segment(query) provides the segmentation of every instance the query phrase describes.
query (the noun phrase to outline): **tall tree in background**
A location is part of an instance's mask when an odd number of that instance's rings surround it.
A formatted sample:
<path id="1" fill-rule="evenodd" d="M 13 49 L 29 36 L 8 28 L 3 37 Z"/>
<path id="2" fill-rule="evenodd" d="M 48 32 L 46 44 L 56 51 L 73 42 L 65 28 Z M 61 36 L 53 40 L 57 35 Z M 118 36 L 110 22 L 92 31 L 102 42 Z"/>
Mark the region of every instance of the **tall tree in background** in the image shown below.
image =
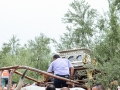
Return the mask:
<path id="1" fill-rule="evenodd" d="M 50 57 L 50 53 L 51 51 L 49 46 L 50 42 L 50 38 L 46 37 L 44 34 L 40 34 L 40 36 L 36 37 L 35 36 L 35 40 L 29 40 L 28 42 L 28 46 L 32 54 L 31 57 L 31 62 L 30 60 L 31 64 L 34 63 L 34 67 L 40 69 L 46 70 L 46 69 L 48 65 L 49 60 L 51 60 Z"/>
<path id="2" fill-rule="evenodd" d="M 19 50 L 19 46 L 20 46 L 19 42 L 19 38 L 18 40 L 17 37 L 13 35 L 11 39 L 10 39 L 8 43 L 3 43 L 1 54 L 2 58 L 2 62 L 3 62 L 2 66 L 7 66 L 16 65 L 16 61 Z"/>
<path id="3" fill-rule="evenodd" d="M 108 0 L 109 6 L 109 11 L 107 12 L 106 21 L 102 22 L 108 27 L 101 27 L 104 28 L 105 37 L 101 39 L 103 40 L 99 43 L 97 44 L 96 45 L 97 48 L 94 49 L 97 50 L 95 53 L 97 52 L 100 57 L 105 57 L 103 56 L 107 57 L 104 59 L 108 59 L 108 58 L 112 60 L 118 53 L 120 49 L 120 43 L 119 45 L 120 39 L 120 24 L 119 19 L 120 21 L 119 14 L 120 13 L 118 9 L 117 11 L 117 6 L 115 6 L 115 1 L 113 0 Z M 101 53 L 102 52 L 104 53 Z"/>
<path id="4" fill-rule="evenodd" d="M 45 35 L 41 33 L 37 38 L 36 36 L 34 40 L 29 40 L 28 43 L 28 47 L 30 51 L 31 54 L 30 59 L 28 62 L 32 67 L 42 70 L 45 70 L 46 71 L 48 67 L 49 63 L 51 59 L 50 57 L 50 53 L 51 51 L 49 46 L 50 42 L 50 38 L 46 37 Z M 32 73 L 30 74 L 39 80 L 40 79 L 40 75 L 37 73 Z"/>
<path id="5" fill-rule="evenodd" d="M 72 27 L 66 27 L 67 32 L 65 34 L 64 32 L 62 36 L 60 36 L 60 41 L 58 42 L 55 41 L 54 43 L 55 43 L 56 52 L 57 50 L 58 52 L 64 50 L 73 48 L 75 45 L 73 37 L 73 32 Z"/>
<path id="6" fill-rule="evenodd" d="M 61 44 L 65 44 L 66 45 L 66 49 L 76 47 L 85 47 L 89 48 L 90 46 L 91 40 L 91 36 L 92 38 L 94 31 L 95 33 L 95 24 L 97 16 L 97 12 L 96 10 L 91 8 L 89 4 L 84 1 L 86 0 L 74 0 L 70 5 L 70 7 L 73 9 L 68 9 L 68 11 L 62 19 L 64 23 L 68 24 L 68 28 L 69 27 L 68 29 L 67 27 L 68 33 L 65 33 L 63 37 L 60 38 L 60 42 L 61 41 L 58 45 L 58 48 L 62 46 L 59 46 L 60 44 Z M 69 43 L 69 47 L 68 45 Z M 71 30 L 72 29 L 74 30 Z"/>
<path id="7" fill-rule="evenodd" d="M 5 52 L 9 52 L 9 50 L 12 55 L 15 55 L 19 52 L 17 51 L 20 45 L 19 43 L 19 39 L 17 39 L 17 38 L 14 34 L 11 39 L 10 39 L 8 43 L 4 43 L 3 46 L 2 50 L 3 48 L 3 52 L 5 49 Z"/>
<path id="8" fill-rule="evenodd" d="M 110 87 L 111 89 L 112 90 L 116 90 L 117 87 L 113 85 L 110 84 L 111 81 L 118 80 L 116 81 L 120 82 L 119 77 L 120 79 L 120 73 L 119 68 L 120 62 L 119 57 L 120 59 L 120 42 L 119 44 L 120 40 L 120 21 L 119 23 L 120 18 L 119 15 L 120 13 L 118 9 L 118 6 L 116 6 L 120 3 L 116 3 L 116 0 L 108 0 L 109 7 L 109 11 L 107 13 L 107 17 L 104 18 L 107 18 L 106 21 L 108 27 L 107 27 L 105 31 L 106 35 L 104 38 L 99 44 L 95 45 L 94 50 L 95 52 L 93 53 L 98 59 L 102 64 L 99 64 L 99 70 L 100 70 L 102 74 L 98 74 L 96 78 L 97 78 L 96 82 L 98 82 L 98 81 L 102 83 L 107 87 Z M 102 80 L 101 78 L 102 76 Z"/>

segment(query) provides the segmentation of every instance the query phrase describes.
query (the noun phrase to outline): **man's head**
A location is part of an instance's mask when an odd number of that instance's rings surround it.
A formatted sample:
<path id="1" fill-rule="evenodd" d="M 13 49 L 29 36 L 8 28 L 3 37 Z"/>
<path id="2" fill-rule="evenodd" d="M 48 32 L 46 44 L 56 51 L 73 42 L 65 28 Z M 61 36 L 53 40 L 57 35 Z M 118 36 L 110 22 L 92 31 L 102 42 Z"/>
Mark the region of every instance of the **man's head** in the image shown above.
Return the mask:
<path id="1" fill-rule="evenodd" d="M 92 90 L 105 90 L 104 86 L 102 84 L 98 83 L 99 84 L 95 84 L 92 88 Z"/>
<path id="2" fill-rule="evenodd" d="M 55 60 L 58 58 L 59 58 L 61 57 L 57 54 L 56 53 L 53 57 L 54 61 Z"/>
<path id="3" fill-rule="evenodd" d="M 47 84 L 46 90 L 56 90 L 55 86 L 51 84 L 49 84 L 48 86 Z"/>
<path id="4" fill-rule="evenodd" d="M 71 90 L 67 87 L 64 87 L 59 90 Z"/>

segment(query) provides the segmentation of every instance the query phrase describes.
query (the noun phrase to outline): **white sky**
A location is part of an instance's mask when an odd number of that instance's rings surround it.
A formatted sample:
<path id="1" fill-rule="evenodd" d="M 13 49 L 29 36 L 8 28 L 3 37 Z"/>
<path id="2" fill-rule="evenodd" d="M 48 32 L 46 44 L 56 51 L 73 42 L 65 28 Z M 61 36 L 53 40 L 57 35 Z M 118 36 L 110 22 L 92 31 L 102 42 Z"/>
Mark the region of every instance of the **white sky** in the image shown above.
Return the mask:
<path id="1" fill-rule="evenodd" d="M 8 42 L 8 40 L 13 36 L 11 35 L 16 35 L 20 40 L 20 44 L 24 44 L 27 43 L 27 40 L 34 39 L 35 36 L 39 36 L 40 33 L 44 33 L 47 36 L 54 39 L 59 40 L 59 35 L 61 35 L 65 32 L 66 26 L 66 25 L 62 23 L 61 19 L 67 11 L 69 7 L 69 4 L 74 0 L 0 0 L 0 49 L 3 43 L 4 42 Z M 107 0 L 85 0 L 90 2 L 88 3 L 94 8 L 98 9 L 99 12 L 102 12 L 102 9 L 107 10 L 108 5 L 107 4 Z"/>

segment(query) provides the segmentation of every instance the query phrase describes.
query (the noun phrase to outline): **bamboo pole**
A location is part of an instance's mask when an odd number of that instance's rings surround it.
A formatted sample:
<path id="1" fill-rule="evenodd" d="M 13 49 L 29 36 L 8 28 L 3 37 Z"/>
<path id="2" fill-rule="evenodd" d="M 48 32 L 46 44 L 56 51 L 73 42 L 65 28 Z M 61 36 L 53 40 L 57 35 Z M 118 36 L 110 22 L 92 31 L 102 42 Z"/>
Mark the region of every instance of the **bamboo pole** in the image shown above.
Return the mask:
<path id="1" fill-rule="evenodd" d="M 40 82 L 30 77 L 25 75 L 25 79 L 26 78 L 35 82 L 39 83 Z M 17 71 L 13 72 L 21 76 L 22 76 L 22 73 L 21 73 Z"/>

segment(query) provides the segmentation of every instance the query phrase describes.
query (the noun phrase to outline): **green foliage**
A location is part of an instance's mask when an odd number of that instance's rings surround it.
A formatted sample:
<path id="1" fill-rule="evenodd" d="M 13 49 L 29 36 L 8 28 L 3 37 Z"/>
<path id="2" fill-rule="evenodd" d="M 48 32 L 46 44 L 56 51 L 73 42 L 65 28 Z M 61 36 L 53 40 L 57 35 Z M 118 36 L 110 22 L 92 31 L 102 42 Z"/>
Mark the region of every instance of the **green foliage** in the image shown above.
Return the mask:
<path id="1" fill-rule="evenodd" d="M 35 36 L 35 40 L 29 40 L 28 42 L 28 46 L 27 44 L 28 49 L 26 50 L 30 51 L 27 53 L 30 53 L 29 60 L 28 59 L 29 66 L 42 70 L 46 71 L 48 67 L 49 63 L 50 59 L 51 61 L 50 53 L 51 51 L 49 46 L 50 42 L 50 38 L 46 37 L 44 34 L 40 34 L 40 36 L 36 37 Z M 35 78 L 39 79 L 40 77 L 40 75 L 39 74 L 30 72 L 29 74 Z"/>
<path id="2" fill-rule="evenodd" d="M 73 37 L 73 32 L 72 27 L 66 27 L 67 32 L 62 35 L 64 36 L 60 36 L 60 43 L 56 42 L 55 43 L 54 41 L 55 45 L 57 51 L 61 51 L 67 49 L 69 49 L 75 46 L 74 40 Z"/>
<path id="3" fill-rule="evenodd" d="M 35 36 L 35 40 L 30 40 L 29 39 L 28 44 L 27 44 L 22 47 L 20 47 L 19 40 L 16 36 L 14 36 L 10 39 L 8 43 L 4 43 L 2 47 L 2 50 L 0 52 L 0 63 L 1 61 L 0 66 L 2 67 L 13 66 L 20 65 L 27 66 L 35 68 L 42 70 L 45 70 L 46 71 L 48 67 L 49 63 L 51 59 L 50 53 L 51 53 L 50 47 L 49 46 L 51 39 L 47 37 L 43 34 L 41 32 L 40 36 L 36 37 Z M 40 79 L 40 75 L 36 73 L 31 72 L 27 72 L 27 75 L 31 77 L 36 79 Z M 16 75 L 14 75 L 13 80 L 18 81 L 20 76 Z M 23 70 L 18 70 L 21 72 L 23 72 Z M 25 80 L 28 81 L 30 80 Z"/>
<path id="4" fill-rule="evenodd" d="M 63 23 L 64 23 L 68 24 L 67 28 L 67 32 L 63 34 L 64 35 L 60 37 L 60 41 L 61 42 L 57 43 L 56 48 L 58 50 L 70 49 L 74 47 L 88 47 L 88 48 L 90 47 L 91 39 L 93 35 L 94 32 L 95 34 L 95 28 L 96 24 L 95 26 L 96 21 L 95 21 L 97 17 L 97 12 L 96 10 L 91 8 L 89 4 L 84 1 L 86 0 L 74 0 L 70 5 L 71 9 L 68 9 L 67 13 L 64 16 L 64 18 L 62 18 Z"/>
<path id="5" fill-rule="evenodd" d="M 46 70 L 46 64 L 48 67 L 48 63 L 47 63 L 50 59 L 50 49 L 49 45 L 50 43 L 50 39 L 45 36 L 42 34 L 41 33 L 39 37 L 35 37 L 35 40 L 29 40 L 28 42 L 28 46 L 30 50 L 31 54 L 31 61 L 30 59 L 31 64 L 36 63 L 35 69 L 36 68 Z M 41 65 L 42 64 L 44 65 Z"/>
<path id="6" fill-rule="evenodd" d="M 104 38 L 100 42 L 96 44 L 93 50 L 93 56 L 96 57 L 99 63 L 98 69 L 102 72 L 98 74 L 93 77 L 97 78 L 94 83 L 100 82 L 103 83 L 104 86 L 112 88 L 110 89 L 112 90 L 116 90 L 116 87 L 118 86 L 112 85 L 109 83 L 115 80 L 117 80 L 119 84 L 120 82 L 119 78 L 120 73 L 119 68 L 120 62 L 119 57 L 120 59 L 120 49 L 119 51 L 120 43 L 119 45 L 120 39 L 120 26 L 118 12 L 120 11 L 117 11 L 116 6 L 114 6 L 115 1 L 113 0 L 108 0 L 109 2 L 109 8 L 108 17 L 106 23 L 107 26 L 110 26 L 106 29 L 107 28 L 104 28 L 104 32 L 106 33 Z"/>

